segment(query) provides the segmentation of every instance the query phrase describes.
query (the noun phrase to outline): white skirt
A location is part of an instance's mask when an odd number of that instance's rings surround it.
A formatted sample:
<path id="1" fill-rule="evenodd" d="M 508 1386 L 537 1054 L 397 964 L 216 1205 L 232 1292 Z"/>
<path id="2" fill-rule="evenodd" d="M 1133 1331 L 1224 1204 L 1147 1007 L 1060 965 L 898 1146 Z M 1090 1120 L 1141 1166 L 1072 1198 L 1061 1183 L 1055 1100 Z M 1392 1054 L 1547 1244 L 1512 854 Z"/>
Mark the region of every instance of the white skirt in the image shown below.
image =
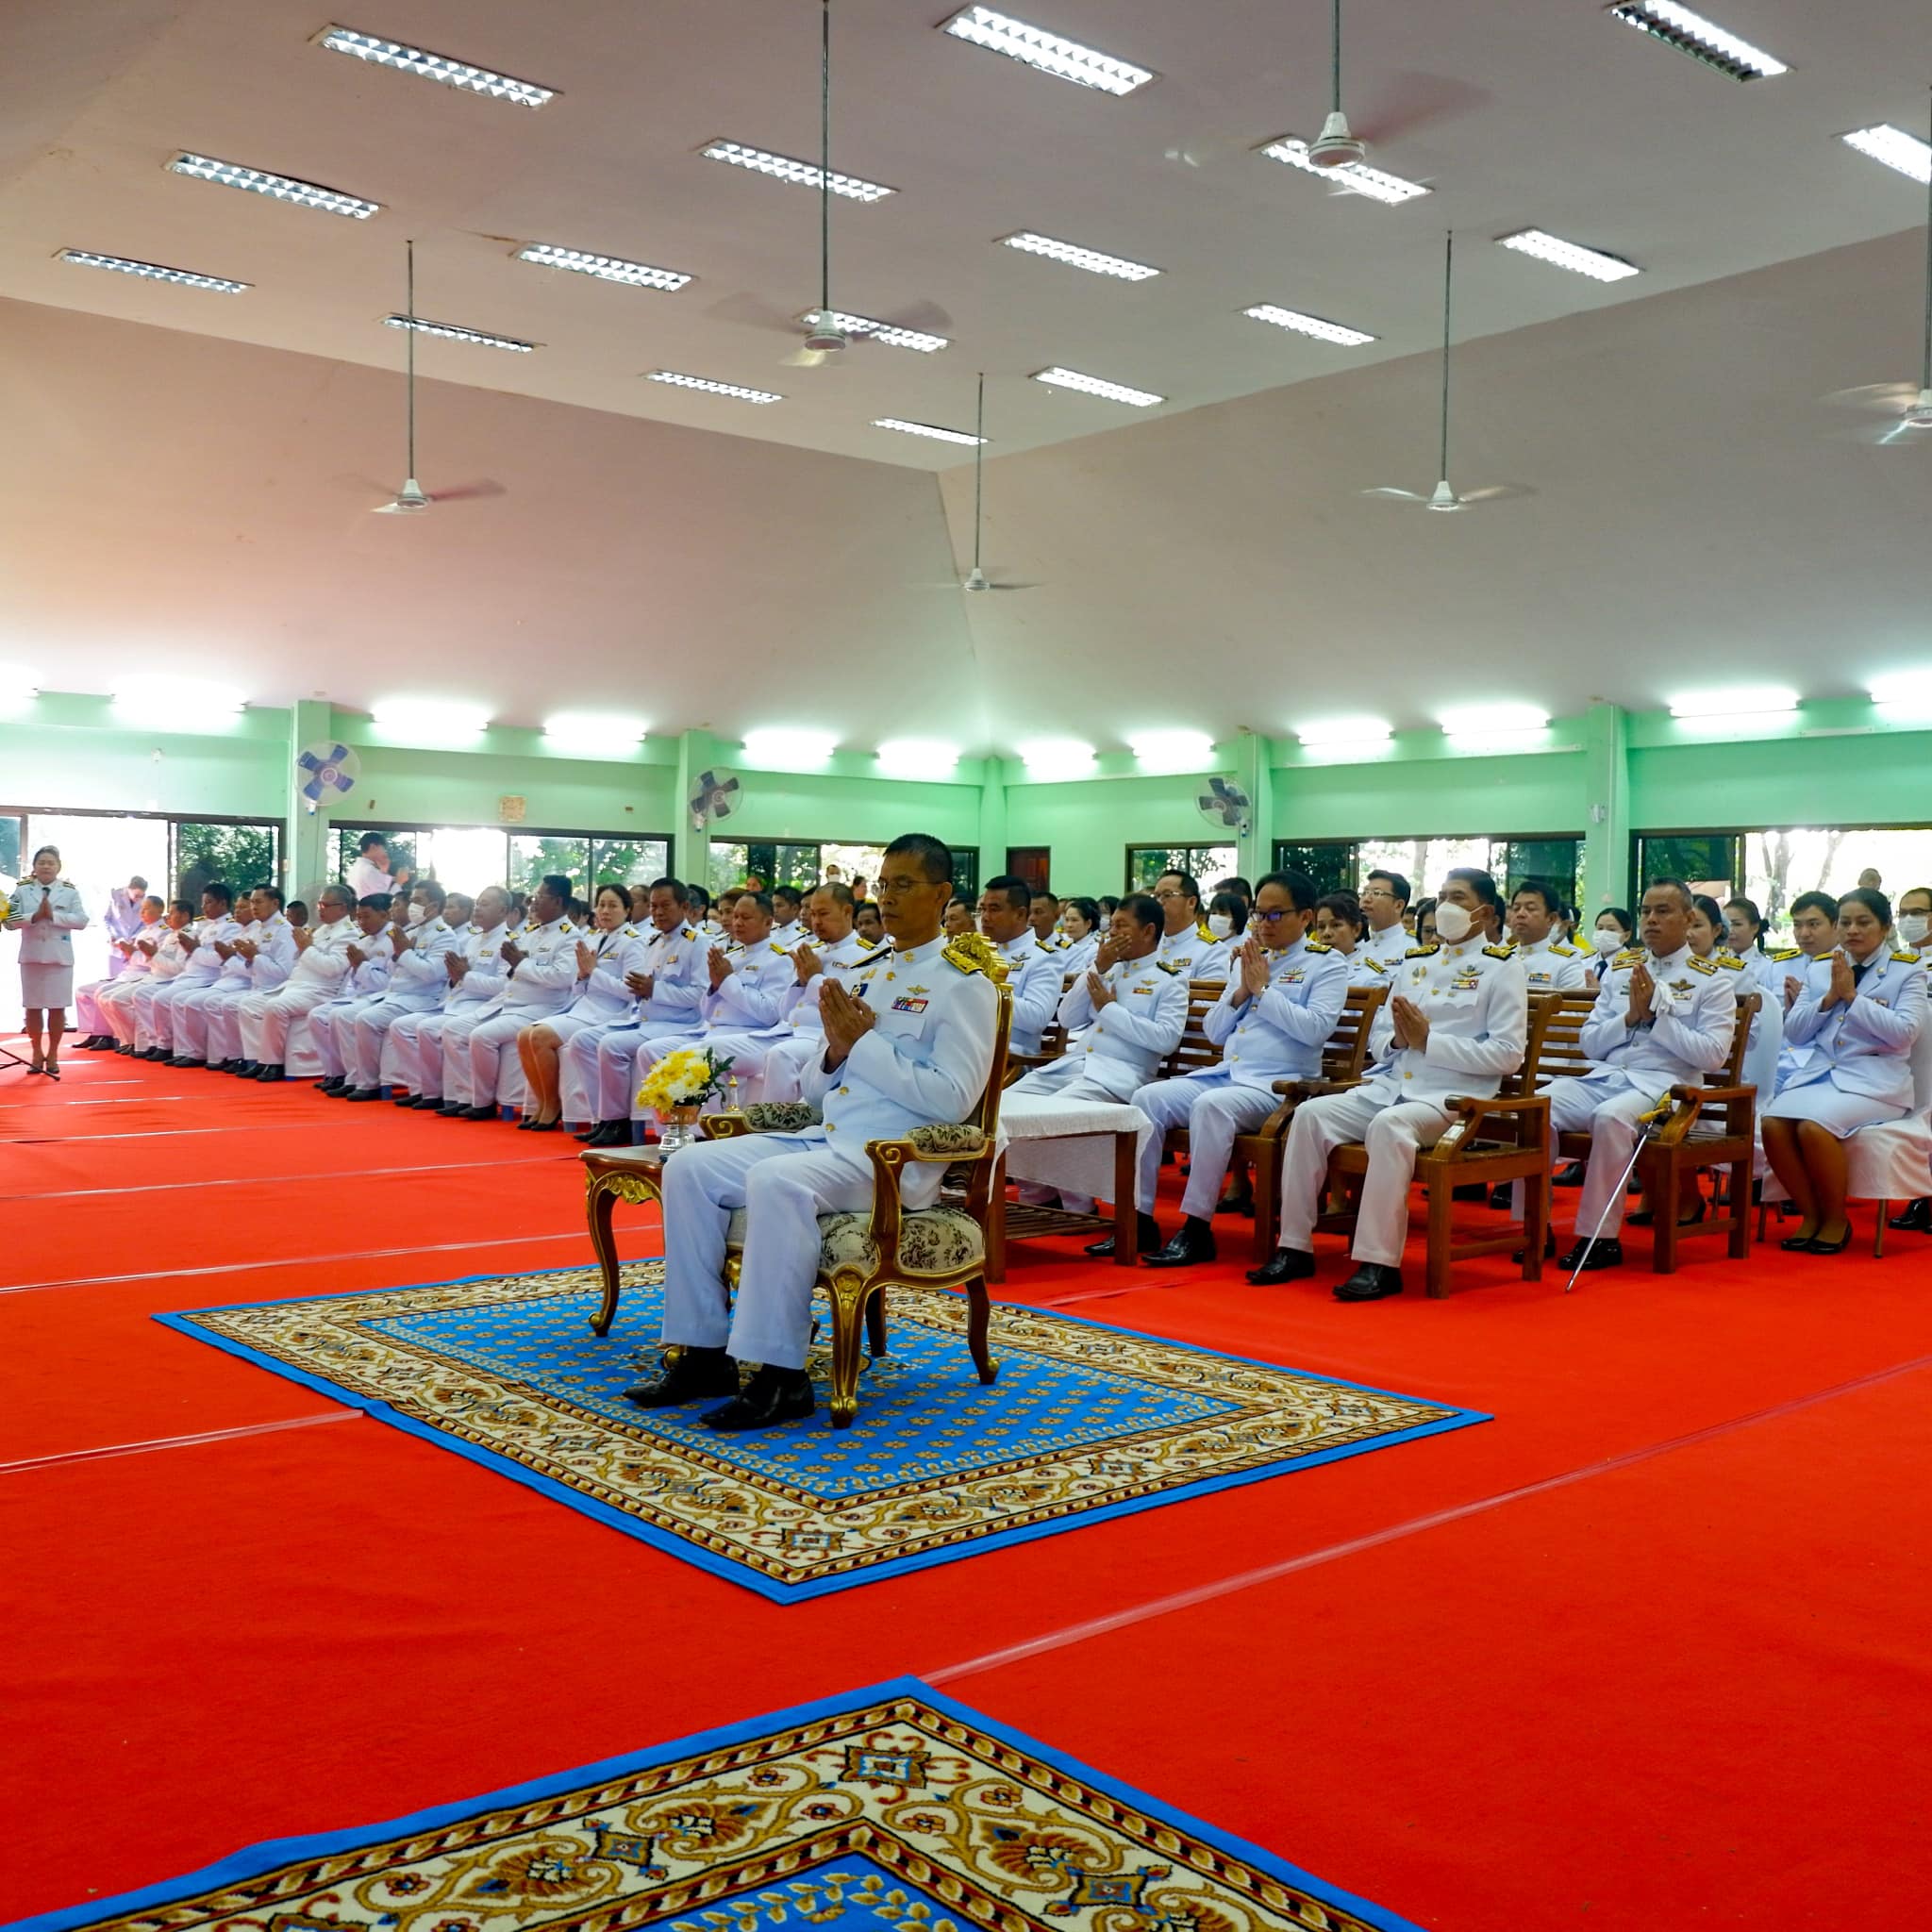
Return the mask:
<path id="1" fill-rule="evenodd" d="M 45 963 L 22 961 L 20 966 L 22 984 L 22 1005 L 28 1009 L 65 1011 L 73 998 L 74 970 L 72 963 Z"/>
<path id="2" fill-rule="evenodd" d="M 1813 1122 L 1839 1140 L 1848 1139 L 1865 1126 L 1901 1119 L 1911 1110 L 1909 1107 L 1846 1091 L 1838 1085 L 1833 1075 L 1786 1088 L 1763 1109 L 1761 1118 Z"/>

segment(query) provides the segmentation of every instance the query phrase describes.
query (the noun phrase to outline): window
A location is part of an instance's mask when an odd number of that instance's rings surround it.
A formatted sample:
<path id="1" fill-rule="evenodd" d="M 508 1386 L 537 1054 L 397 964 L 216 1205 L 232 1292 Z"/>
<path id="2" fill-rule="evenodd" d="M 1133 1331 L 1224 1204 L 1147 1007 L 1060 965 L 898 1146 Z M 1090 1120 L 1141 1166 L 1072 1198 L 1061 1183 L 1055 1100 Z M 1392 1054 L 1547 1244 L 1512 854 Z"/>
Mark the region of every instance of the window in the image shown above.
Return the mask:
<path id="1" fill-rule="evenodd" d="M 370 830 L 382 832 L 390 853 L 390 871 L 436 879 L 448 890 L 472 895 L 492 884 L 528 892 L 545 873 L 564 874 L 579 895 L 607 878 L 625 884 L 643 883 L 669 873 L 669 839 L 569 832 L 522 832 L 489 826 L 390 826 L 340 822 L 335 825 L 332 878 L 342 879 L 357 858 L 360 839 Z"/>
<path id="2" fill-rule="evenodd" d="M 1740 840 L 1734 834 L 1641 836 L 1634 840 L 1630 888 L 1634 901 L 1641 896 L 1645 881 L 1661 877 L 1683 877 L 1695 891 L 1707 892 L 1722 901 L 1736 893 L 1740 874 Z"/>
<path id="3" fill-rule="evenodd" d="M 1190 873 L 1200 884 L 1204 905 L 1218 879 L 1238 874 L 1238 848 L 1231 843 L 1175 847 L 1128 846 L 1125 889 L 1129 892 L 1151 891 L 1160 876 L 1169 872 Z"/>
<path id="4" fill-rule="evenodd" d="M 804 888 L 818 884 L 836 865 L 841 880 L 848 885 L 856 875 L 866 878 L 869 890 L 875 885 L 884 858 L 883 846 L 838 842 L 713 841 L 709 844 L 707 884 L 713 894 L 741 887 L 755 878 L 764 891 L 781 885 Z"/>
<path id="5" fill-rule="evenodd" d="M 21 874 L 25 837 L 23 821 L 17 815 L 0 816 L 0 877 L 9 889 L 18 882 Z"/>
<path id="6" fill-rule="evenodd" d="M 1858 827 L 1766 827 L 1727 832 L 1641 834 L 1633 839 L 1632 891 L 1641 891 L 1641 881 L 1675 875 L 1721 899 L 1740 891 L 1752 899 L 1774 926 L 1787 923 L 1790 903 L 1805 891 L 1823 891 L 1837 896 L 1858 884 L 1867 870 L 1877 873 L 1882 890 L 1894 899 L 1911 887 L 1932 883 L 1932 826 Z"/>
<path id="7" fill-rule="evenodd" d="M 1408 879 L 1413 902 L 1432 894 L 1448 870 L 1469 866 L 1491 874 L 1506 896 L 1526 878 L 1543 878 L 1574 905 L 1580 885 L 1581 840 L 1574 838 L 1512 839 L 1482 836 L 1458 838 L 1372 839 L 1295 843 L 1277 841 L 1274 847 L 1274 866 L 1307 872 L 1323 891 L 1358 890 L 1371 871 L 1386 869 Z"/>
<path id="8" fill-rule="evenodd" d="M 1316 843 L 1276 842 L 1274 855 L 1274 870 L 1297 871 L 1310 877 L 1322 894 L 1346 890 L 1355 891 L 1360 882 L 1357 870 L 1357 849 L 1353 841 L 1326 841 Z"/>
<path id="9" fill-rule="evenodd" d="M 648 885 L 651 880 L 669 875 L 670 858 L 668 841 L 658 839 L 594 838 L 591 841 L 591 858 L 588 878 L 596 885 L 610 881 L 628 886 L 636 884 Z"/>
<path id="10" fill-rule="evenodd" d="M 218 880 L 239 890 L 280 879 L 280 845 L 283 828 L 278 822 L 176 821 L 172 823 L 168 871 L 176 895 L 197 902 L 205 885 Z"/>
<path id="11" fill-rule="evenodd" d="M 979 896 L 979 854 L 977 848 L 949 848 L 953 866 L 953 881 L 956 894 L 975 905 Z M 877 874 L 875 870 L 867 876 L 875 881 Z"/>

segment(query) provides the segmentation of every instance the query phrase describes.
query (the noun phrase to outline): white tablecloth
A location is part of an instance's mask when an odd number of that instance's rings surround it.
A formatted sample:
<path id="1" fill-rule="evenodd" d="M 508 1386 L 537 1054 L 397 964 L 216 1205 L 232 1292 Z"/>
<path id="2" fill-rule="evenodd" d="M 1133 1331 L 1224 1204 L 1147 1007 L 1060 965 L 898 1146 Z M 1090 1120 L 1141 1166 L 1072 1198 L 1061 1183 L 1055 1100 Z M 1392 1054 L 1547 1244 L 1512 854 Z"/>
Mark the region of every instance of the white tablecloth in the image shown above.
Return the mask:
<path id="1" fill-rule="evenodd" d="M 1006 1148 L 1008 1176 L 1108 1201 L 1114 1199 L 1114 1135 L 1130 1127 L 1137 1132 L 1137 1152 L 1155 1128 L 1147 1116 L 1130 1104 L 1088 1100 L 1064 1100 L 1054 1095 L 1008 1093 L 1001 1100 L 1000 1135 Z M 1086 1135 L 1093 1138 L 1065 1139 L 1068 1135 Z"/>

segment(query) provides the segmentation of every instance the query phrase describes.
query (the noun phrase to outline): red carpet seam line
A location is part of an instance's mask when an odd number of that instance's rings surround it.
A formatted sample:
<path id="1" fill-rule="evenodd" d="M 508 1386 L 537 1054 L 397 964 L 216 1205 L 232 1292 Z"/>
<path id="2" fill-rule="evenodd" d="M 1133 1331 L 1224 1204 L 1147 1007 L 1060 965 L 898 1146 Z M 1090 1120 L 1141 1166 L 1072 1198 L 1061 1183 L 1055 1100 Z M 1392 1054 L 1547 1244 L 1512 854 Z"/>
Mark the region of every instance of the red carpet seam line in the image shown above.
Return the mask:
<path id="1" fill-rule="evenodd" d="M 1783 1403 L 1564 1473 L 1395 1524 L 1382 1530 L 1143 1603 L 967 1660 L 916 1674 L 936 1687 L 1101 1637 L 1118 1630 L 1257 1587 L 1349 1556 L 1361 1553 L 1522 1500 L 1619 1471 L 1931 1368 L 1930 1354 Z"/>
<path id="2" fill-rule="evenodd" d="M 125 1274 L 67 1278 L 0 1287 L 0 1295 L 69 1287 L 117 1284 L 312 1265 L 321 1257 L 332 1262 L 486 1248 L 526 1241 L 552 1241 L 569 1239 L 586 1240 L 582 1226 L 562 1232 L 498 1238 L 482 1241 L 465 1241 L 414 1247 L 398 1247 L 328 1255 L 322 1257 L 311 1255 L 162 1271 L 144 1271 Z M 627 1259 L 656 1259 L 656 1254 Z"/>
<path id="3" fill-rule="evenodd" d="M 359 1419 L 363 1411 L 343 1407 L 279 1421 L 199 1433 L 61 1452 L 46 1456 L 0 1463 L 0 1475 L 93 1460 L 225 1441 L 232 1440 Z"/>
<path id="4" fill-rule="evenodd" d="M 22 1137 L 3 1144 L 72 1144 L 92 1145 L 104 1141 L 152 1138 L 173 1138 L 242 1132 L 255 1134 L 277 1131 L 310 1130 L 323 1125 L 342 1126 L 357 1125 L 356 1122 L 319 1122 L 310 1119 L 265 1124 L 254 1124 L 210 1127 L 142 1130 L 89 1136 L 33 1135 Z"/>
<path id="5" fill-rule="evenodd" d="M 346 1179 L 541 1164 L 545 1159 L 562 1159 L 564 1155 L 546 1155 L 493 1161 L 455 1162 L 267 1176 L 254 1175 L 154 1184 L 127 1188 L 43 1191 L 0 1195 L 0 1200 L 48 1200 L 87 1198 L 98 1196 L 116 1197 L 150 1192 L 177 1192 L 189 1185 L 197 1192 L 218 1187 L 294 1184 L 312 1180 L 336 1181 Z"/>

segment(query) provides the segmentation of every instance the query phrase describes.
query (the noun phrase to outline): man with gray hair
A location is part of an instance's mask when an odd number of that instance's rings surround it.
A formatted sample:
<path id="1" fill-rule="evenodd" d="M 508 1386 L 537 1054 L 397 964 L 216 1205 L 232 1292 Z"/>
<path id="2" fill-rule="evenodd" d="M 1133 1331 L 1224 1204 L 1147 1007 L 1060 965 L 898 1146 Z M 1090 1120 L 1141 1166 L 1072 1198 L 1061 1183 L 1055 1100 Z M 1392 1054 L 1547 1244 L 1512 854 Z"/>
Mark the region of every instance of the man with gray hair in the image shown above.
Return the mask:
<path id="1" fill-rule="evenodd" d="M 296 958 L 286 980 L 272 991 L 252 993 L 238 1003 L 244 1059 L 257 1064 L 256 1079 L 270 1083 L 284 1080 L 291 1035 L 297 1022 L 339 993 L 352 968 L 347 952 L 359 934 L 349 917 L 357 903 L 356 895 L 343 884 L 324 886 L 317 901 L 317 924 L 313 928 L 295 930 Z"/>

